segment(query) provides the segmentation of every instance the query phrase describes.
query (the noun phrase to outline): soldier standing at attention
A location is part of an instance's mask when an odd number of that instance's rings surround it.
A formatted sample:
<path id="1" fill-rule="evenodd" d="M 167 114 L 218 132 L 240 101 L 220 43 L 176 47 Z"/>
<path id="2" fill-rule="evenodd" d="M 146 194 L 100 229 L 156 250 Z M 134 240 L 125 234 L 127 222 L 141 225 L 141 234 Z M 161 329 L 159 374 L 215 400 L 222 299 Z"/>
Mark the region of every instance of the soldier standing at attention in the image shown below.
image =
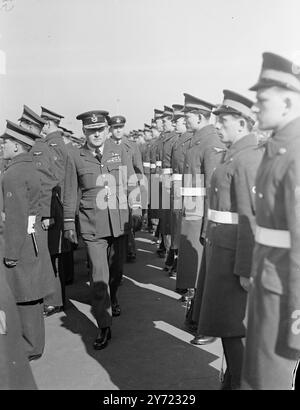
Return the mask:
<path id="1" fill-rule="evenodd" d="M 5 248 L 4 253 L 4 263 L 6 267 L 7 280 L 16 301 L 22 325 L 22 329 L 26 352 L 30 360 L 36 359 L 42 355 L 45 343 L 45 333 L 43 313 L 43 298 L 53 292 L 53 275 L 49 275 L 49 270 L 44 268 L 44 264 L 51 264 L 50 257 L 46 261 L 45 242 L 41 233 L 41 208 L 40 204 L 41 186 L 39 175 L 33 163 L 32 154 L 28 152 L 34 144 L 35 141 L 39 136 L 7 120 L 7 126 L 3 137 L 3 158 L 11 160 L 3 176 L 2 185 L 5 218 L 4 233 Z"/>
<path id="2" fill-rule="evenodd" d="M 48 253 L 51 255 L 48 245 L 49 229 L 51 229 L 55 223 L 55 216 L 53 210 L 53 201 L 56 202 L 55 193 L 57 189 L 58 181 L 58 177 L 55 173 L 55 164 L 50 149 L 43 138 L 37 138 L 34 145 L 29 152 L 32 154 L 33 164 L 35 165 L 41 181 L 41 194 L 40 198 L 41 206 L 42 226 L 43 230 L 41 235 L 47 245 Z M 24 105 L 22 116 L 19 119 L 19 125 L 23 128 L 35 133 L 39 136 L 46 122 L 46 121 L 28 107 L 29 106 Z M 52 263 L 48 264 L 44 264 L 45 269 L 49 269 L 49 273 L 53 275 L 55 286 L 54 291 L 52 295 L 48 295 L 48 298 L 53 298 L 54 304 L 57 308 L 51 312 L 53 313 L 57 311 L 63 306 L 62 297 L 61 286 L 59 277 L 56 271 L 56 267 L 52 259 Z"/>
<path id="3" fill-rule="evenodd" d="M 15 300 L 5 278 L 5 274 L 4 267 L 2 263 L 4 250 L 2 215 L 0 215 L 0 256 L 1 260 L 0 271 L 0 390 L 33 390 L 37 389 L 25 350 L 20 320 Z M 0 190 L 0 209 L 2 212 L 3 206 L 2 190 Z"/>
<path id="4" fill-rule="evenodd" d="M 77 116 L 76 118 L 82 121 L 86 142 L 85 146 L 80 149 L 76 158 L 72 160 L 68 157 L 66 169 L 64 204 L 64 223 L 65 237 L 73 243 L 77 243 L 75 228 L 75 216 L 78 186 L 82 194 L 79 207 L 79 221 L 81 235 L 86 245 L 91 266 L 91 276 L 90 281 L 92 293 L 92 305 L 99 329 L 98 334 L 93 345 L 96 350 L 105 349 L 111 337 L 112 316 L 119 316 L 121 311 L 117 299 L 117 292 L 123 272 L 125 241 L 125 235 L 128 231 L 129 225 L 129 216 L 126 189 L 127 182 L 122 172 L 122 166 L 127 166 L 127 156 L 122 146 L 116 144 L 111 139 L 107 139 L 108 127 L 106 118 L 101 111 L 90 111 Z M 133 209 L 132 214 L 141 214 L 141 209 Z"/>
<path id="5" fill-rule="evenodd" d="M 272 135 L 267 142 L 265 153 L 257 174 L 256 183 L 256 223 L 255 244 L 249 299 L 248 320 L 242 382 L 242 389 L 269 390 L 286 390 L 292 388 L 294 372 L 300 356 L 300 159 L 300 68 L 287 59 L 272 53 L 264 53 L 261 73 L 258 83 L 250 89 L 257 92 L 256 110 L 260 129 L 273 131 Z"/>
<path id="6" fill-rule="evenodd" d="M 180 188 L 182 187 L 182 168 L 184 157 L 184 153 L 185 147 L 189 144 L 185 144 L 186 140 L 191 139 L 191 134 L 187 133 L 185 118 L 185 114 L 183 110 L 184 106 L 182 105 L 174 104 L 172 106 L 174 113 L 175 130 L 178 136 L 178 138 L 172 146 L 171 155 L 172 180 L 171 185 L 171 240 L 170 259 L 170 263 L 173 259 L 172 265 L 168 266 L 169 274 L 170 277 L 176 277 L 178 252 L 179 245 L 181 221 L 182 207 L 182 200 L 180 192 Z"/>
<path id="7" fill-rule="evenodd" d="M 127 155 L 128 162 L 127 166 L 128 190 L 130 191 L 138 187 L 138 181 L 143 177 L 143 167 L 141 155 L 136 143 L 128 140 L 124 135 L 124 128 L 126 121 L 125 116 L 112 116 L 109 121 L 111 136 L 111 140 L 122 147 Z M 136 258 L 136 247 L 134 235 L 137 231 L 141 229 L 141 219 L 132 215 L 131 208 L 129 210 L 130 216 L 129 220 L 130 224 L 130 228 L 127 237 L 127 248 L 126 246 L 127 254 L 127 262 L 133 262 Z"/>
<path id="8" fill-rule="evenodd" d="M 222 388 L 228 390 L 235 390 L 240 388 L 243 353 L 243 339 L 245 335 L 245 328 L 244 323 L 246 307 L 248 286 L 252 262 L 252 252 L 254 244 L 255 214 L 255 179 L 257 170 L 263 154 L 263 149 L 258 147 L 257 137 L 251 133 L 255 120 L 255 116 L 251 109 L 253 105 L 252 101 L 232 91 L 224 90 L 224 98 L 223 103 L 214 113 L 218 118 L 217 127 L 221 139 L 229 149 L 212 175 L 209 191 L 209 208 L 207 213 L 208 221 L 206 233 L 206 253 L 207 271 L 203 285 L 198 334 L 221 338 L 227 366 L 224 382 Z"/>
<path id="9" fill-rule="evenodd" d="M 174 116 L 173 108 L 164 105 L 163 120 L 163 127 L 164 131 L 158 143 L 156 169 L 156 173 L 161 175 L 160 190 L 160 195 L 159 230 L 162 240 L 159 248 L 157 252 L 161 258 L 166 256 L 165 265 L 165 269 L 168 270 L 168 266 L 172 266 L 174 258 L 173 252 L 169 252 L 171 245 L 170 200 L 170 183 L 172 170 L 170 162 L 171 158 L 171 149 L 177 137 L 173 120 Z"/>
<path id="10" fill-rule="evenodd" d="M 41 132 L 46 135 L 45 141 L 49 148 L 54 165 L 55 173 L 58 179 L 58 183 L 53 200 L 53 205 L 54 224 L 48 232 L 49 236 L 49 246 L 53 264 L 55 268 L 56 273 L 59 277 L 61 285 L 61 290 L 57 289 L 57 293 L 44 299 L 45 306 L 44 311 L 45 316 L 49 316 L 60 311 L 63 307 L 57 304 L 62 297 L 63 306 L 65 303 L 65 287 L 66 277 L 73 277 L 74 273 L 73 257 L 71 247 L 68 241 L 63 238 L 63 205 L 62 201 L 64 190 L 64 185 L 65 171 L 68 154 L 68 150 L 64 142 L 62 130 L 59 129 L 59 124 L 63 116 L 52 111 L 42 106 L 41 117 L 47 121 Z"/>
<path id="11" fill-rule="evenodd" d="M 211 103 L 185 93 L 185 103 L 186 123 L 193 133 L 189 146 L 186 151 L 183 168 L 183 185 L 182 190 L 183 208 L 178 261 L 176 287 L 180 289 L 191 289 L 191 294 L 196 286 L 200 291 L 205 272 L 199 271 L 202 258 L 205 235 L 205 231 L 207 220 L 207 193 L 209 189 L 210 180 L 214 169 L 220 162 L 222 157 L 220 152 L 216 150 L 216 146 L 222 150 L 224 146 L 220 141 L 215 127 L 210 122 L 212 110 L 215 106 Z M 202 344 L 210 342 L 211 338 L 203 337 Z M 186 324 L 189 324 L 189 318 Z"/>

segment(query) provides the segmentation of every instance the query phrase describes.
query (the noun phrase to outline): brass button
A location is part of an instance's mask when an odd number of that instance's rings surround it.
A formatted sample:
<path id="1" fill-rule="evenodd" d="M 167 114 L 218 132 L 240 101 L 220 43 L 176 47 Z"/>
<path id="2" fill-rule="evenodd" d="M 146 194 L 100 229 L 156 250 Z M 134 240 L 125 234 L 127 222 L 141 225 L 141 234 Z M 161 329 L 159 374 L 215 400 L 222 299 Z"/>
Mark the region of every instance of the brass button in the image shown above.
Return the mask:
<path id="1" fill-rule="evenodd" d="M 263 198 L 263 194 L 261 193 L 259 193 L 258 196 L 261 200 Z"/>

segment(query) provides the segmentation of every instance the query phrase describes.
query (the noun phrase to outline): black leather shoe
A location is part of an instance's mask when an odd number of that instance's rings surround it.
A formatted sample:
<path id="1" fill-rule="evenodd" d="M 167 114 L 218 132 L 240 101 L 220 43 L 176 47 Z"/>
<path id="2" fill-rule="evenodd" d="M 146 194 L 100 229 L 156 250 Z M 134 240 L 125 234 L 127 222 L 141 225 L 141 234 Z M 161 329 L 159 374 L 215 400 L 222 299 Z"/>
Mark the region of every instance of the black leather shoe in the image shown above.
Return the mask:
<path id="1" fill-rule="evenodd" d="M 101 350 L 105 348 L 107 346 L 108 342 L 111 338 L 111 332 L 110 327 L 105 327 L 107 328 L 101 328 L 99 334 L 95 340 L 93 346 L 95 350 Z"/>
<path id="2" fill-rule="evenodd" d="M 44 311 L 43 313 L 44 317 L 48 317 L 54 314 L 61 312 L 63 309 L 62 307 L 58 306 L 49 306 L 45 305 L 44 307 Z"/>
<path id="3" fill-rule="evenodd" d="M 120 316 L 121 312 L 121 310 L 120 305 L 116 304 L 117 305 L 112 305 L 112 316 L 115 317 Z"/>
<path id="4" fill-rule="evenodd" d="M 214 337 L 209 337 L 201 335 L 197 335 L 190 343 L 196 345 L 204 345 L 212 343 L 217 339 Z"/>

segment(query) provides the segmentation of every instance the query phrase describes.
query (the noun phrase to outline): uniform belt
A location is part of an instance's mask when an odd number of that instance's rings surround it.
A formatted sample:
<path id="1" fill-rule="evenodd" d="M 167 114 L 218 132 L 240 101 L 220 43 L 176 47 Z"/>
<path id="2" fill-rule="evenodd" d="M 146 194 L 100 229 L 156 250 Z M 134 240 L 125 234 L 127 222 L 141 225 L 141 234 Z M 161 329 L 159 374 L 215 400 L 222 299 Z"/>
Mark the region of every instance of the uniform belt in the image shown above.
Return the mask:
<path id="1" fill-rule="evenodd" d="M 173 174 L 171 173 L 173 172 L 172 168 L 163 168 L 162 170 L 162 174 L 167 175 Z"/>
<path id="2" fill-rule="evenodd" d="M 146 167 L 150 167 L 150 162 L 143 162 L 143 166 Z"/>
<path id="3" fill-rule="evenodd" d="M 162 167 L 162 161 L 156 161 L 156 166 L 158 167 Z"/>
<path id="4" fill-rule="evenodd" d="M 183 196 L 205 196 L 206 194 L 206 188 L 196 187 L 181 187 L 180 190 L 180 195 Z"/>
<path id="5" fill-rule="evenodd" d="M 156 168 L 156 164 L 155 163 L 151 163 L 150 167 L 152 168 L 150 169 L 155 169 Z"/>
<path id="6" fill-rule="evenodd" d="M 237 213 L 221 211 L 211 210 L 213 209 L 208 209 L 208 220 L 212 221 L 216 223 L 227 224 L 238 224 L 238 215 Z"/>
<path id="7" fill-rule="evenodd" d="M 181 174 L 173 174 L 172 176 L 172 180 L 175 181 L 182 181 L 183 175 Z"/>
<path id="8" fill-rule="evenodd" d="M 284 248 L 288 249 L 291 247 L 291 243 L 290 232 L 286 230 L 282 230 L 263 228 L 265 227 L 256 226 L 255 239 L 256 242 L 262 245 L 279 248 Z"/>

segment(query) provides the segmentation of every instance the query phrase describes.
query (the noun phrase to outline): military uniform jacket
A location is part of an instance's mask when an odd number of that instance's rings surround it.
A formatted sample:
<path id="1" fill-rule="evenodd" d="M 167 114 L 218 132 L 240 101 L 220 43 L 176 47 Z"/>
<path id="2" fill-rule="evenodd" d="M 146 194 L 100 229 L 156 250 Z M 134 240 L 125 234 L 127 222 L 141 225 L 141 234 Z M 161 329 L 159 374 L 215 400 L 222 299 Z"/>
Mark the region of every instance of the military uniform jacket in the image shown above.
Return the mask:
<path id="1" fill-rule="evenodd" d="M 63 140 L 62 133 L 59 131 L 58 131 L 48 134 L 45 140 L 46 143 L 49 147 L 52 157 L 53 162 L 55 167 L 55 174 L 58 179 L 58 183 L 60 188 L 60 199 L 64 198 L 63 197 L 64 184 L 65 174 L 65 170 L 68 154 L 68 150 Z"/>
<path id="2" fill-rule="evenodd" d="M 36 385 L 34 381 L 31 369 L 25 353 L 24 342 L 22 335 L 20 319 L 18 313 L 15 300 L 5 278 L 4 268 L 2 264 L 4 248 L 2 219 L 0 215 L 0 258 L 1 262 L 0 269 L 0 390 L 14 390 L 37 389 Z M 3 208 L 2 192 L 0 189 L 0 209 Z"/>
<path id="3" fill-rule="evenodd" d="M 2 186 L 5 218 L 4 231 L 4 238 L 5 244 L 4 257 L 18 261 L 17 265 L 12 268 L 6 268 L 7 276 L 7 280 L 11 288 L 17 302 L 27 302 L 37 300 L 42 298 L 53 291 L 53 275 L 49 275 L 49 270 L 43 267 L 43 256 L 46 250 L 46 245 L 41 232 L 40 198 L 41 186 L 40 179 L 33 162 L 31 153 L 17 155 L 8 166 L 3 176 Z M 35 229 L 35 234 L 39 252 L 37 257 L 34 247 L 32 237 L 28 232 L 29 216 L 36 216 Z"/>
<path id="4" fill-rule="evenodd" d="M 51 206 L 53 199 L 53 195 L 55 195 L 55 189 L 58 184 L 58 177 L 55 173 L 55 164 L 51 154 L 50 148 L 48 146 L 43 140 L 37 140 L 31 150 L 32 158 L 40 177 L 41 183 L 41 194 L 40 198 L 41 210 L 41 216 L 47 218 L 54 217 L 53 210 L 53 206 Z"/>
<path id="5" fill-rule="evenodd" d="M 190 131 L 180 135 L 173 145 L 172 147 L 171 158 L 171 167 L 172 169 L 174 174 L 183 174 L 184 163 L 185 155 L 187 150 L 190 146 L 192 139 L 193 135 Z"/>
<path id="6" fill-rule="evenodd" d="M 143 166 L 144 174 L 148 176 L 149 176 L 150 172 L 150 145 L 151 147 L 150 141 L 149 143 L 145 143 L 143 144 L 142 155 Z"/>
<path id="7" fill-rule="evenodd" d="M 201 302 L 199 326 L 199 333 L 217 337 L 245 337 L 245 327 L 244 322 L 247 298 L 247 294 L 240 284 L 239 276 L 249 277 L 251 270 L 254 235 L 255 208 L 254 204 L 255 194 L 255 180 L 256 172 L 263 154 L 262 149 L 258 148 L 256 137 L 250 134 L 244 137 L 231 146 L 220 165 L 216 169 L 211 178 L 210 201 L 210 208 L 214 211 L 235 213 L 237 221 L 232 220 L 232 223 L 208 222 L 206 239 L 207 243 L 207 252 L 210 256 L 208 261 L 207 270 Z"/>
<path id="8" fill-rule="evenodd" d="M 142 157 L 139 149 L 136 142 L 131 141 L 126 138 L 123 138 L 121 144 L 123 144 L 125 151 L 127 154 L 129 161 L 129 165 L 133 167 L 132 168 L 129 173 L 130 176 L 134 173 L 140 176 L 143 174 L 143 166 Z"/>
<path id="9" fill-rule="evenodd" d="M 111 139 L 107 139 L 104 144 L 103 156 L 101 162 L 96 158 L 86 145 L 78 150 L 78 154 L 73 160 L 68 157 L 66 168 L 64 203 L 64 230 L 72 229 L 75 230 L 75 215 L 78 186 L 81 191 L 81 198 L 79 208 L 79 221 L 81 234 L 94 235 L 98 237 L 108 237 L 112 236 L 117 237 L 125 233 L 128 229 L 128 219 L 129 215 L 128 208 L 126 186 L 127 181 L 122 172 L 121 167 L 127 165 L 127 158 L 123 147 L 114 143 Z"/>
<path id="10" fill-rule="evenodd" d="M 184 178 L 183 181 L 183 186 L 188 187 L 189 186 L 206 189 L 206 194 L 202 197 L 198 197 L 199 201 L 196 205 L 200 208 L 196 210 L 196 215 L 202 217 L 203 219 L 201 231 L 201 237 L 204 238 L 207 224 L 207 215 L 210 179 L 214 170 L 221 161 L 224 154 L 225 146 L 221 141 L 214 126 L 212 125 L 208 125 L 200 130 L 195 132 L 189 147 L 186 152 L 183 169 Z M 185 214 L 193 215 L 193 210 L 192 212 L 184 210 Z"/>
<path id="11" fill-rule="evenodd" d="M 255 181 L 257 170 L 261 161 L 263 153 L 263 148 L 257 146 L 257 139 L 255 135 L 249 134 L 233 144 L 226 153 L 222 162 L 216 169 L 211 177 L 209 205 L 212 210 L 235 213 L 238 214 L 238 224 L 230 224 L 210 222 L 210 225 L 208 239 L 216 245 L 229 249 L 235 250 L 235 261 L 234 274 L 245 277 L 249 277 L 251 272 L 252 260 L 252 254 L 254 243 L 255 221 Z"/>
<path id="12" fill-rule="evenodd" d="M 286 349 L 294 349 L 298 351 L 298 359 L 300 348 L 300 213 L 300 117 L 289 124 L 270 138 L 266 145 L 266 151 L 257 174 L 256 185 L 256 222 L 258 226 L 271 229 L 289 231 L 290 237 L 290 249 L 278 248 L 256 244 L 253 262 L 253 274 L 265 289 L 280 296 L 284 301 L 280 306 L 281 313 L 274 325 L 281 336 L 281 344 Z"/>

